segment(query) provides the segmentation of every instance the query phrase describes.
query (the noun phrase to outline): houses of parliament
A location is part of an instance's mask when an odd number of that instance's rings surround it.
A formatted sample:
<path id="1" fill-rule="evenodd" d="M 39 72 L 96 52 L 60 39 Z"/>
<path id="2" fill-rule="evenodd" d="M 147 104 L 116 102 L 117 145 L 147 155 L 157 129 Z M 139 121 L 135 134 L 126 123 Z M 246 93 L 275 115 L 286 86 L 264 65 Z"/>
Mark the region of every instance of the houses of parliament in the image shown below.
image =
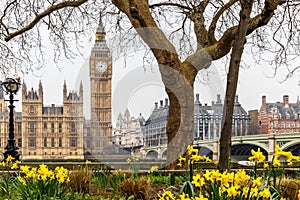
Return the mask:
<path id="1" fill-rule="evenodd" d="M 84 98 L 83 93 L 84 87 L 82 82 L 77 91 L 68 92 L 67 83 L 63 83 L 62 91 L 63 95 L 63 106 L 58 106 L 54 104 L 46 107 L 43 103 L 43 94 L 44 94 L 42 82 L 40 81 L 36 89 L 32 88 L 28 89 L 25 82 L 22 83 L 21 91 L 22 95 L 22 111 L 14 113 L 14 124 L 16 145 L 19 149 L 22 160 L 47 159 L 83 159 L 87 156 L 96 157 L 105 154 L 105 151 L 110 147 L 112 130 L 111 119 L 111 93 L 112 63 L 111 54 L 106 42 L 106 33 L 103 25 L 100 19 L 96 32 L 95 42 L 91 52 L 89 63 L 90 99 L 91 116 L 88 120 L 84 118 L 83 110 Z M 7 143 L 9 128 L 9 115 L 7 106 L 5 102 L 4 93 L 2 88 L 0 88 L 0 148 L 3 153 Z"/>

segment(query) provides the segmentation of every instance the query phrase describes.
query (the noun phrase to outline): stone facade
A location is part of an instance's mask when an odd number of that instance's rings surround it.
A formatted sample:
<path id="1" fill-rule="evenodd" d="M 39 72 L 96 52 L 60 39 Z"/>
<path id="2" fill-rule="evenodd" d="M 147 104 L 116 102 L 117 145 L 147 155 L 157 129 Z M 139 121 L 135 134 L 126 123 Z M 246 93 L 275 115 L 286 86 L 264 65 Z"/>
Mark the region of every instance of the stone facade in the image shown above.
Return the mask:
<path id="1" fill-rule="evenodd" d="M 143 145 L 143 140 L 142 125 L 146 122 L 141 114 L 136 118 L 130 115 L 130 113 L 128 109 L 127 108 L 123 116 L 120 112 L 116 123 L 116 127 L 113 130 L 112 140 L 114 144 L 120 148 L 131 152 L 138 148 L 142 147 Z"/>
<path id="2" fill-rule="evenodd" d="M 64 82 L 63 89 L 63 106 L 58 106 L 53 104 L 49 106 L 45 106 L 43 103 L 43 89 L 41 81 L 39 84 L 38 91 L 32 89 L 28 91 L 25 82 L 22 83 L 22 120 L 21 124 L 23 132 L 19 133 L 19 124 L 16 125 L 17 135 L 21 134 L 22 144 L 21 148 L 20 148 L 22 159 L 26 160 L 31 159 L 51 159 L 55 158 L 57 159 L 61 158 L 68 159 L 83 159 L 84 150 L 83 131 L 84 120 L 83 115 L 83 87 L 81 83 L 79 93 L 75 92 L 71 92 L 67 93 L 67 86 Z"/>
<path id="3" fill-rule="evenodd" d="M 266 97 L 267 96 L 262 96 L 262 104 L 259 111 L 258 116 L 258 124 L 261 128 L 261 133 L 263 134 L 274 133 L 288 133 L 299 132 L 300 130 L 300 104 L 299 100 L 295 103 L 290 103 L 289 100 L 289 96 L 284 94 L 282 102 L 277 102 L 271 103 L 267 102 Z"/>

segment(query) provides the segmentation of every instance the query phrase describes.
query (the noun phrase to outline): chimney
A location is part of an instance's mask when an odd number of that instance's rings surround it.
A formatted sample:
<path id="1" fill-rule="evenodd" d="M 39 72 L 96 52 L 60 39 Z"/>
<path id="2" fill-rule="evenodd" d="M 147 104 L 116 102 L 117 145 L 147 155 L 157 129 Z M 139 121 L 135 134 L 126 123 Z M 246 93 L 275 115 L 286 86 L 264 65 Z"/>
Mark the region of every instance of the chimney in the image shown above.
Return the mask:
<path id="1" fill-rule="evenodd" d="M 158 108 L 158 104 L 159 103 L 155 102 L 155 110 L 159 109 Z"/>
<path id="2" fill-rule="evenodd" d="M 262 96 L 262 105 L 266 104 L 266 96 L 264 96 L 266 95 Z"/>
<path id="3" fill-rule="evenodd" d="M 221 99 L 220 94 L 217 94 L 217 102 L 215 103 L 221 103 Z"/>
<path id="4" fill-rule="evenodd" d="M 236 94 L 235 99 L 234 105 L 236 106 L 240 106 L 240 104 L 238 100 L 238 94 L 237 96 Z"/>
<path id="5" fill-rule="evenodd" d="M 199 96 L 198 92 L 196 95 L 196 99 L 195 103 L 200 103 Z"/>
<path id="6" fill-rule="evenodd" d="M 163 100 L 160 100 L 160 107 L 163 107 Z"/>
<path id="7" fill-rule="evenodd" d="M 165 98 L 165 107 L 168 107 L 168 98 Z"/>
<path id="8" fill-rule="evenodd" d="M 283 97 L 283 101 L 284 105 L 288 105 L 289 103 L 289 96 L 288 95 L 284 95 Z"/>

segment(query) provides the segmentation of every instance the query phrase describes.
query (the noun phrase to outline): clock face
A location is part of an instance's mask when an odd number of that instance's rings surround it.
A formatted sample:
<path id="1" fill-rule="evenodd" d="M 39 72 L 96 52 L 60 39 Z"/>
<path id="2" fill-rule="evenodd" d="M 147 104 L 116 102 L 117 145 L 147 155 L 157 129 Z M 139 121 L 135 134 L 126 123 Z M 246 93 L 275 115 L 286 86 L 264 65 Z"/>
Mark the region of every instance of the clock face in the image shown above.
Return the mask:
<path id="1" fill-rule="evenodd" d="M 100 73 L 104 73 L 102 72 L 106 71 L 107 67 L 107 62 L 103 61 L 99 61 L 96 65 L 96 70 L 100 72 Z"/>

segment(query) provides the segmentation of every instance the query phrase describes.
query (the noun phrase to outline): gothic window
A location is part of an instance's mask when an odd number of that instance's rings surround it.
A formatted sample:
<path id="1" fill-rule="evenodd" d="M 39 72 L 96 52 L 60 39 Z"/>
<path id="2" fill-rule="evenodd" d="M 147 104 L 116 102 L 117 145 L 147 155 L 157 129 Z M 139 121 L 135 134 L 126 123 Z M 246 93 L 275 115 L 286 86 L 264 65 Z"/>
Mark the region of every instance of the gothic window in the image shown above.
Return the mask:
<path id="1" fill-rule="evenodd" d="M 51 132 L 54 133 L 55 128 L 54 123 L 53 121 L 51 124 Z"/>
<path id="2" fill-rule="evenodd" d="M 51 138 L 51 147 L 55 147 L 55 143 L 54 138 Z"/>
<path id="3" fill-rule="evenodd" d="M 31 133 L 35 133 L 35 122 L 29 122 L 29 132 Z"/>
<path id="4" fill-rule="evenodd" d="M 18 122 L 17 125 L 18 134 L 22 134 L 22 123 L 20 122 Z"/>
<path id="5" fill-rule="evenodd" d="M 44 138 L 44 147 L 47 147 L 47 138 Z"/>
<path id="6" fill-rule="evenodd" d="M 60 130 L 58 130 L 60 134 L 62 131 L 62 123 L 60 121 L 58 125 L 59 126 L 58 129 Z"/>
<path id="7" fill-rule="evenodd" d="M 59 147 L 62 147 L 62 138 L 59 138 Z"/>
<path id="8" fill-rule="evenodd" d="M 76 126 L 75 122 L 71 122 L 71 132 L 74 133 L 76 132 Z"/>
<path id="9" fill-rule="evenodd" d="M 34 114 L 35 111 L 34 106 L 30 106 L 30 113 L 31 115 Z"/>
<path id="10" fill-rule="evenodd" d="M 28 138 L 29 142 L 28 140 L 28 146 L 31 147 L 35 147 L 36 145 L 36 139 L 33 137 Z"/>
<path id="11" fill-rule="evenodd" d="M 18 141 L 18 147 L 22 147 L 22 138 L 18 138 L 17 143 Z"/>
<path id="12" fill-rule="evenodd" d="M 70 138 L 70 147 L 77 147 L 77 138 Z"/>
<path id="13" fill-rule="evenodd" d="M 76 109 L 73 105 L 71 109 L 71 114 L 74 115 L 76 114 Z"/>
<path id="14" fill-rule="evenodd" d="M 47 127 L 47 122 L 44 122 L 44 128 L 46 131 Z"/>

